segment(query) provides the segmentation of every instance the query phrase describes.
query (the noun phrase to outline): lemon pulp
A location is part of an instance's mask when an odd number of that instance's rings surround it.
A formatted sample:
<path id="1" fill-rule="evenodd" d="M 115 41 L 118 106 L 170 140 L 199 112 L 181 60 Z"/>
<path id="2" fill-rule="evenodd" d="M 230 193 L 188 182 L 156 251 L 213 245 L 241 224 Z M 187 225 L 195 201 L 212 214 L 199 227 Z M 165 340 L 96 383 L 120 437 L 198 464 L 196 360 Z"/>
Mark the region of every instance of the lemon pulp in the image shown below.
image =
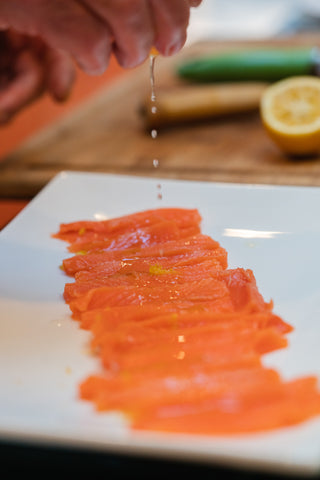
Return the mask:
<path id="1" fill-rule="evenodd" d="M 307 77 L 294 77 L 274 83 L 266 89 L 262 96 L 261 103 L 261 115 L 264 126 L 271 137 L 282 149 L 289 153 L 296 154 L 305 154 L 314 153 L 320 150 L 320 79 L 313 77 L 305 76 Z"/>

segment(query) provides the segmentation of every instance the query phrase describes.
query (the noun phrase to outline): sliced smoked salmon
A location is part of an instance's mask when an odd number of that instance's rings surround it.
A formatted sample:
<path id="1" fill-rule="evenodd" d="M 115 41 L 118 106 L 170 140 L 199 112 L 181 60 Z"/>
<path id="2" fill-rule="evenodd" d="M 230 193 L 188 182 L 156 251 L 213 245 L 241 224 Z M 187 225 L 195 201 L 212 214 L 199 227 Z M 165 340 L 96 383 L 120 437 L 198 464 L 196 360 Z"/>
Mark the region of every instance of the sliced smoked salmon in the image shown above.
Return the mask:
<path id="1" fill-rule="evenodd" d="M 65 283 L 64 298 L 80 327 L 90 332 L 90 347 L 100 360 L 102 373 L 90 376 L 82 381 L 79 387 L 80 397 L 93 403 L 98 411 L 122 411 L 134 429 L 212 435 L 226 435 L 251 433 L 295 425 L 320 414 L 320 394 L 316 376 L 311 376 L 285 381 L 279 372 L 264 366 L 263 355 L 288 346 L 287 336 L 294 329 L 273 311 L 273 302 L 265 300 L 259 290 L 252 270 L 241 268 L 228 269 L 227 252 L 220 244 L 200 231 L 201 217 L 196 209 L 164 208 L 135 213 L 118 218 L 102 221 L 80 221 L 62 225 L 54 237 L 69 242 L 69 251 L 76 254 L 63 261 L 62 270 L 74 280 Z"/>

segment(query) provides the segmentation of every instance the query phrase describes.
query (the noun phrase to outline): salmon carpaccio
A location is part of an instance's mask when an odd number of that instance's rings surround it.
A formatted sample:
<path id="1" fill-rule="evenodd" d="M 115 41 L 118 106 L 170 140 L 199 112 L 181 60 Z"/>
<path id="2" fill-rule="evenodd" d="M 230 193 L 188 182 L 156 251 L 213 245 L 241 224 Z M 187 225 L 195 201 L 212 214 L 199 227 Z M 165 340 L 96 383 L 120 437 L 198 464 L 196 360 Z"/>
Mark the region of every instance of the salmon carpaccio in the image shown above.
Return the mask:
<path id="1" fill-rule="evenodd" d="M 91 349 L 101 360 L 102 371 L 83 380 L 79 387 L 80 398 L 93 402 L 98 411 L 121 411 L 128 419 L 133 429 L 138 429 L 185 433 L 227 435 L 263 431 L 297 424 L 320 414 L 320 394 L 315 375 L 286 381 L 276 370 L 263 365 L 263 355 L 288 346 L 287 335 L 294 329 L 274 312 L 272 301 L 266 302 L 259 292 L 253 272 L 244 268 L 228 269 L 227 253 L 218 242 L 201 232 L 201 217 L 197 209 L 163 208 L 135 213 L 106 221 L 79 221 L 62 225 L 53 237 L 69 242 L 69 251 L 75 254 L 63 261 L 62 269 L 74 280 L 65 284 L 64 298 L 80 327 L 91 332 Z"/>

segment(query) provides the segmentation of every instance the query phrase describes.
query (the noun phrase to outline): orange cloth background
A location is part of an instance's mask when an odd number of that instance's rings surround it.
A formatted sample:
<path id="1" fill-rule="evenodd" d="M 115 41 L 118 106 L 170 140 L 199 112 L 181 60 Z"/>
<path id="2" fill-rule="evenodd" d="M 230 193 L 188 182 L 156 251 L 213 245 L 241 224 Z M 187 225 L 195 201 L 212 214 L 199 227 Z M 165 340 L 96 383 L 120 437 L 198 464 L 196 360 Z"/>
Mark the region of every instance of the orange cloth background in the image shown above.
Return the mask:
<path id="1" fill-rule="evenodd" d="M 61 118 L 82 102 L 99 90 L 115 81 L 119 75 L 123 75 L 124 71 L 116 62 L 113 57 L 107 70 L 103 75 L 95 77 L 89 76 L 80 71 L 77 72 L 77 79 L 70 97 L 64 104 L 58 104 L 54 102 L 46 95 L 28 107 L 17 116 L 10 124 L 0 127 L 0 162 L 9 153 L 14 150 L 26 140 L 40 130 Z M 0 230 L 27 204 L 27 201 L 11 199 L 0 199 Z"/>

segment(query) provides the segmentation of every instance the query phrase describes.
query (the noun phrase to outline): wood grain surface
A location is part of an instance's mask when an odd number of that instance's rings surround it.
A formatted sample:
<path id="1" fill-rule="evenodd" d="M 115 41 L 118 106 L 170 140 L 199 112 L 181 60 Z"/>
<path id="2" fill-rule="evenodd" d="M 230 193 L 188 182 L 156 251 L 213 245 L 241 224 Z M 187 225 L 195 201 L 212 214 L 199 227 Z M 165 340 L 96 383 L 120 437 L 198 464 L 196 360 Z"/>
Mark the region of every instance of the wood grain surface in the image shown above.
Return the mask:
<path id="1" fill-rule="evenodd" d="M 63 170 L 74 170 L 167 178 L 246 183 L 302 185 L 320 185 L 320 157 L 296 159 L 284 155 L 267 136 L 262 126 L 258 110 L 176 126 L 159 130 L 157 139 L 152 138 L 139 111 L 146 96 L 150 95 L 149 65 L 147 61 L 144 65 L 130 72 L 113 85 L 100 92 L 88 102 L 75 110 L 66 118 L 38 134 L 0 163 L 0 197 L 19 198 L 32 198 L 54 175 Z M 278 39 L 268 42 L 221 43 L 217 42 L 197 44 L 185 49 L 172 59 L 157 58 L 155 71 L 156 91 L 160 92 L 184 84 L 175 75 L 175 66 L 183 60 L 200 54 L 245 48 L 255 48 L 263 46 L 320 45 L 320 34 Z M 159 168 L 154 168 L 153 159 L 159 160 Z"/>

